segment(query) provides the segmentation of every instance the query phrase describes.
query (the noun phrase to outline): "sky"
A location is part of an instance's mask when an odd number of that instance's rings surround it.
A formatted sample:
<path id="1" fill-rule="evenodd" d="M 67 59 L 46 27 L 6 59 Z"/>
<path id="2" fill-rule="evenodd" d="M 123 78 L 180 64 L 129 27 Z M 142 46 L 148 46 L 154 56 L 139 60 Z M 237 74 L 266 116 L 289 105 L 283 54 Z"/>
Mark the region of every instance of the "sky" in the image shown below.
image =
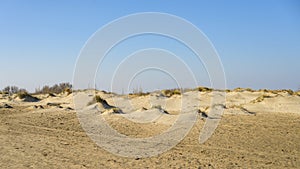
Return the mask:
<path id="1" fill-rule="evenodd" d="M 0 73 L 0 90 L 8 85 L 15 85 L 33 92 L 35 88 L 62 82 L 72 82 L 76 63 L 81 50 L 92 35 L 103 26 L 121 17 L 141 12 L 159 12 L 171 14 L 187 20 L 203 32 L 215 48 L 223 65 L 227 88 L 241 87 L 258 89 L 262 88 L 277 89 L 290 89 L 297 90 L 300 86 L 300 2 L 296 0 L 254 0 L 244 1 L 232 0 L 204 1 L 198 0 L 184 1 L 174 0 L 170 1 L 162 0 L 116 0 L 106 1 L 88 0 L 84 1 L 68 0 L 29 0 L 25 1 L 19 0 L 1 0 L 0 5 L 0 58 L 1 62 Z M 118 64 L 135 50 L 158 47 L 176 53 L 195 73 L 195 78 L 198 85 L 210 86 L 210 80 L 203 64 L 194 62 L 192 55 L 183 45 L 169 38 L 153 35 L 146 35 L 142 37 L 133 37 L 116 46 L 107 56 L 96 72 L 96 85 L 88 82 L 81 87 L 90 87 L 94 85 L 101 89 L 109 90 L 112 85 L 108 83 Z M 176 80 L 165 72 L 152 69 L 138 74 L 131 78 L 130 84 L 122 84 L 118 82 L 112 86 L 119 92 L 125 89 L 143 88 L 144 91 L 176 87 Z M 136 64 L 133 60 L 127 63 L 128 69 L 124 67 L 121 72 L 127 71 Z M 184 87 L 195 87 L 193 82 L 184 85 Z M 179 78 L 184 78 L 184 74 L 180 75 L 181 70 L 177 71 Z M 171 57 L 170 53 L 165 53 L 166 57 Z M 129 79 L 122 78 L 118 80 L 125 81 Z M 163 54 L 156 51 L 155 55 Z M 171 61 L 170 65 L 176 64 Z"/>

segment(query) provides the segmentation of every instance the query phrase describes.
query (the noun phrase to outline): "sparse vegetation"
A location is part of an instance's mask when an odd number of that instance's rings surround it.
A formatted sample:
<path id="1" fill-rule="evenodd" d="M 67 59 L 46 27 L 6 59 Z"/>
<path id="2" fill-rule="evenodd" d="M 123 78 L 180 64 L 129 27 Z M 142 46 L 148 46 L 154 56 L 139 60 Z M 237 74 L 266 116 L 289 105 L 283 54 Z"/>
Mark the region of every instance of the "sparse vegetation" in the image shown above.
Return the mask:
<path id="1" fill-rule="evenodd" d="M 142 87 L 138 87 L 140 88 L 133 88 L 133 92 L 128 94 L 130 95 L 129 96 L 133 97 L 140 96 L 145 96 L 150 94 L 148 92 L 144 93 Z"/>
<path id="2" fill-rule="evenodd" d="M 250 92 L 252 92 L 256 91 L 250 88 L 247 88 L 243 90 Z"/>
<path id="3" fill-rule="evenodd" d="M 23 99 L 27 97 L 28 97 L 32 96 L 30 95 L 26 92 L 20 92 L 16 94 L 18 95 L 16 96 L 20 99 Z"/>
<path id="4" fill-rule="evenodd" d="M 287 94 L 293 95 L 294 93 L 294 91 L 290 89 L 286 90 L 284 90 L 282 91 L 289 93 Z"/>
<path id="5" fill-rule="evenodd" d="M 149 95 L 149 93 L 145 93 L 141 92 L 139 93 L 129 93 L 129 96 L 133 97 L 140 96 L 145 96 Z"/>
<path id="6" fill-rule="evenodd" d="M 91 101 L 87 104 L 88 106 L 93 104 L 98 103 L 102 104 L 102 105 L 105 109 L 102 113 L 106 112 L 118 114 L 122 114 L 123 112 L 120 108 L 113 106 L 109 105 L 106 100 L 101 97 L 102 96 L 96 95 L 93 99 L 92 101 Z"/>
<path id="7" fill-rule="evenodd" d="M 266 98 L 271 98 L 271 96 L 267 95 L 264 94 L 264 95 L 258 97 L 254 100 L 253 100 L 249 103 L 256 103 L 261 102 Z"/>
<path id="8" fill-rule="evenodd" d="M 270 92 L 266 89 L 260 89 L 257 91 L 262 92 Z"/>
<path id="9" fill-rule="evenodd" d="M 236 88 L 232 91 L 238 92 L 242 92 L 246 91 L 250 92 L 254 92 L 256 91 L 250 88 L 243 88 L 237 87 L 239 88 Z M 264 88 L 263 90 L 265 90 Z"/>
<path id="10" fill-rule="evenodd" d="M 226 89 L 226 90 L 224 91 L 228 93 L 232 91 L 230 89 Z"/>
<path id="11" fill-rule="evenodd" d="M 300 96 L 300 88 L 299 90 L 294 92 L 294 95 L 299 96 Z"/>
<path id="12" fill-rule="evenodd" d="M 112 112 L 112 113 L 119 114 L 123 114 L 123 112 L 120 108 L 114 107 L 110 109 Z"/>
<path id="13" fill-rule="evenodd" d="M 209 92 L 213 91 L 213 89 L 206 87 L 197 87 L 197 90 L 201 92 Z"/>
<path id="14" fill-rule="evenodd" d="M 36 102 L 40 100 L 41 99 L 37 99 L 39 98 L 33 96 L 28 93 L 23 91 L 24 92 L 21 92 L 17 93 L 17 96 L 19 99 L 23 99 L 23 101 L 30 102 Z"/>
<path id="15" fill-rule="evenodd" d="M 274 94 L 278 94 L 283 92 L 284 93 L 288 93 L 290 95 L 295 95 L 295 92 L 293 90 L 289 89 L 281 89 L 277 90 L 263 90 Z"/>
<path id="16" fill-rule="evenodd" d="M 256 112 L 253 112 L 248 110 L 241 105 L 233 105 L 227 108 L 234 108 L 239 109 L 245 113 L 247 114 L 256 115 Z"/>
<path id="17" fill-rule="evenodd" d="M 101 96 L 97 95 L 95 96 L 94 96 L 93 100 L 88 103 L 87 105 L 91 105 L 96 103 L 100 103 L 104 105 L 103 106 L 107 108 L 112 107 L 114 106 L 110 106 L 105 99 L 104 100 Z"/>
<path id="18" fill-rule="evenodd" d="M 68 94 L 66 95 L 68 95 L 72 93 L 72 89 L 70 88 L 66 88 L 64 92 Z"/>
<path id="19" fill-rule="evenodd" d="M 131 93 L 135 94 L 139 93 L 143 93 L 143 90 L 141 86 L 138 88 L 133 88 L 133 92 Z"/>
<path id="20" fill-rule="evenodd" d="M 181 95 L 181 91 L 178 89 L 169 89 L 167 90 L 162 90 L 162 94 L 167 97 L 170 97 L 174 95 Z"/>
<path id="21" fill-rule="evenodd" d="M 97 94 L 94 98 L 96 102 L 102 103 L 107 101 L 105 101 L 105 100 L 98 95 Z"/>

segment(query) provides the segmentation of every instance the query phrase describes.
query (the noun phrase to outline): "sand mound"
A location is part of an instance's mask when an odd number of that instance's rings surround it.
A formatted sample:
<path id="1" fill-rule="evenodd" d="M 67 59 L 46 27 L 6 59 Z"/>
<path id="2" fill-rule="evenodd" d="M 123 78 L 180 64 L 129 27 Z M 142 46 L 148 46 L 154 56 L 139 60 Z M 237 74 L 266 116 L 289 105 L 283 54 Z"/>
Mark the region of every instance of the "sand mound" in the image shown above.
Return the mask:
<path id="1" fill-rule="evenodd" d="M 48 93 L 50 94 L 47 94 L 46 98 L 47 96 L 47 98 L 52 97 L 56 97 L 56 95 L 52 93 Z"/>
<path id="2" fill-rule="evenodd" d="M 40 101 L 40 99 L 29 94 L 25 92 L 23 93 L 18 93 L 17 96 L 21 101 L 26 102 L 36 102 Z"/>
<path id="3" fill-rule="evenodd" d="M 227 108 L 226 109 L 224 112 L 224 114 L 239 114 L 252 115 L 256 115 L 256 113 L 248 110 L 245 108 L 241 106 L 235 105 L 232 106 Z"/>
<path id="4" fill-rule="evenodd" d="M 102 111 L 102 114 L 107 114 L 105 115 L 110 114 L 123 114 L 123 111 L 119 108 L 113 107 L 115 108 L 104 109 L 106 110 Z"/>
<path id="5" fill-rule="evenodd" d="M 169 113 L 165 110 L 160 107 L 160 106 L 156 106 L 150 109 L 139 109 L 133 112 L 128 114 L 124 114 L 123 117 L 128 118 L 126 119 L 130 120 L 134 122 L 141 123 L 148 123 L 156 121 L 162 116 L 164 115 L 168 115 Z"/>
<path id="6" fill-rule="evenodd" d="M 123 111 L 119 108 L 112 106 L 111 106 L 107 104 L 98 103 L 94 103 L 94 104 L 88 106 L 83 109 L 86 110 L 93 110 L 98 111 L 102 114 L 123 114 Z"/>
<path id="7" fill-rule="evenodd" d="M 87 105 L 84 109 L 87 110 L 94 110 L 98 111 L 102 114 L 123 114 L 123 111 L 119 108 L 111 105 L 104 99 L 98 95 L 97 95 L 90 101 L 89 101 Z"/>
<path id="8" fill-rule="evenodd" d="M 0 104 L 0 108 L 10 108 L 8 109 L 12 108 L 14 108 L 6 103 L 5 103 L 1 105 Z"/>

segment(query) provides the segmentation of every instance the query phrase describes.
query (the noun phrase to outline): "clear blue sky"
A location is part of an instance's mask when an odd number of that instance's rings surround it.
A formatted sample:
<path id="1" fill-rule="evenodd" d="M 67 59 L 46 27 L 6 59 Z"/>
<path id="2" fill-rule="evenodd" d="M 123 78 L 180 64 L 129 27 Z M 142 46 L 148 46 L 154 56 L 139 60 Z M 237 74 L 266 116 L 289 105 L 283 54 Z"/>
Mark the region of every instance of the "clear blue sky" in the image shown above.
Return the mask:
<path id="1" fill-rule="evenodd" d="M 276 89 L 281 88 L 297 89 L 300 85 L 300 1 L 294 0 L 256 0 L 242 1 L 236 0 L 204 1 L 196 0 L 192 1 L 174 0 L 170 1 L 128 0 L 115 0 L 105 1 L 89 0 L 85 1 L 63 0 L 25 0 L 1 0 L 0 5 L 0 56 L 1 60 L 0 85 L 1 89 L 8 85 L 15 85 L 33 91 L 35 87 L 42 86 L 46 84 L 50 85 L 61 82 L 72 81 L 73 72 L 77 57 L 81 49 L 89 37 L 97 30 L 109 22 L 125 15 L 141 12 L 161 12 L 173 14 L 188 20 L 204 32 L 213 44 L 218 52 L 224 67 L 228 88 L 243 87 Z M 155 86 L 159 88 L 166 86 Z M 114 62 L 113 58 L 109 63 Z"/>

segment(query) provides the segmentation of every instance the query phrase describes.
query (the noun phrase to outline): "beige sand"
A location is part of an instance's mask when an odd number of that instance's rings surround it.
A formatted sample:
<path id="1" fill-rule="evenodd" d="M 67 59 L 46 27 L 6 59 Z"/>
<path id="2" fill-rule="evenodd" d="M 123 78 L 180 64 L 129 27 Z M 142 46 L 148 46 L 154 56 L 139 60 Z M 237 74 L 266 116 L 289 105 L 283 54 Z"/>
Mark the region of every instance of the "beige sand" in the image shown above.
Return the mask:
<path id="1" fill-rule="evenodd" d="M 13 96 L 0 95 L 0 118 L 1 122 L 0 131 L 0 168 L 300 168 L 300 96 L 296 94 L 292 95 L 284 91 L 273 92 L 269 91 L 233 91 L 226 94 L 225 110 L 219 125 L 212 136 L 203 144 L 199 144 L 199 134 L 206 120 L 199 115 L 195 124 L 187 136 L 177 145 L 170 150 L 160 155 L 148 158 L 131 158 L 117 156 L 101 148 L 88 136 L 80 124 L 74 107 L 72 95 L 62 94 L 56 96 L 38 95 L 41 100 L 37 102 L 26 102 Z M 98 102 L 89 106 L 84 102 L 77 106 L 93 111 L 97 110 L 102 117 L 119 133 L 135 138 L 144 138 L 158 135 L 169 129 L 176 120 L 181 109 L 187 109 L 191 111 L 198 110 L 210 115 L 212 92 L 189 91 L 181 95 L 175 95 L 169 98 L 163 96 L 158 92 L 143 96 L 122 96 L 100 92 L 96 92 L 111 105 L 118 107 L 123 113 L 117 113 L 113 110 L 103 107 Z M 93 98 L 93 91 L 85 91 L 83 96 L 89 99 Z M 181 102 L 181 97 L 187 97 L 189 101 Z M 14 108 L 6 108 L 5 104 L 12 106 Z M 83 93 L 76 92 L 75 97 Z"/>

